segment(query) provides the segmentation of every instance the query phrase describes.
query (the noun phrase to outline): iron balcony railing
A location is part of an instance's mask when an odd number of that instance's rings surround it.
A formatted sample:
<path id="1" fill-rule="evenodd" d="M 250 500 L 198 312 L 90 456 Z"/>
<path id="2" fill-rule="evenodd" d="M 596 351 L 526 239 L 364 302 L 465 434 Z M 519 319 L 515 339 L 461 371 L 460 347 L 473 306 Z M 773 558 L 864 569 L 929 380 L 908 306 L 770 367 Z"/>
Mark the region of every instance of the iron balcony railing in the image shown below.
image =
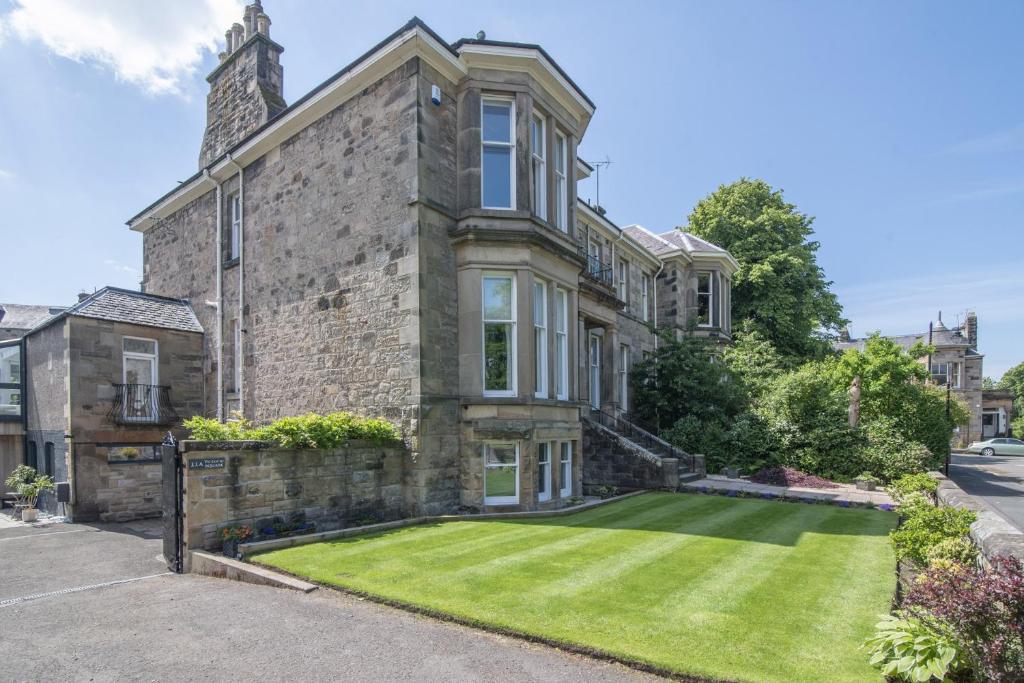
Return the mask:
<path id="1" fill-rule="evenodd" d="M 169 397 L 170 387 L 145 384 L 115 384 L 115 397 L 108 416 L 115 424 L 130 425 L 138 424 L 155 425 L 170 425 L 178 423 L 180 419 L 172 405 Z"/>
<path id="2" fill-rule="evenodd" d="M 624 414 L 615 414 L 592 408 L 589 415 L 591 420 L 635 443 L 652 453 L 662 457 L 676 458 L 680 464 L 680 468 L 690 472 L 696 471 L 696 463 L 694 457 L 690 454 L 662 439 L 643 426 L 641 426 L 633 419 Z"/>
<path id="3" fill-rule="evenodd" d="M 612 265 L 601 261 L 598 257 L 588 253 L 586 245 L 578 243 L 577 246 L 579 254 L 586 259 L 587 264 L 583 272 L 584 276 L 592 280 L 602 284 L 610 288 L 614 288 L 614 281 Z"/>

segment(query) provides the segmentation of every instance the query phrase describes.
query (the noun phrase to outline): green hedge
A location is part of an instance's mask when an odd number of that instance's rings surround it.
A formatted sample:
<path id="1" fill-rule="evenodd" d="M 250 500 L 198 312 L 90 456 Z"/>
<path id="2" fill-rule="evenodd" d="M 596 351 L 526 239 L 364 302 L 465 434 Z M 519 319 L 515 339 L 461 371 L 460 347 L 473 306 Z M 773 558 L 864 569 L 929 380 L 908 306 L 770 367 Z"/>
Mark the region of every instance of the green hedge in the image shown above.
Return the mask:
<path id="1" fill-rule="evenodd" d="M 183 425 L 190 430 L 191 438 L 198 441 L 222 441 L 251 440 L 272 442 L 283 448 L 325 449 L 338 447 L 351 440 L 364 440 L 382 443 L 395 443 L 401 440 L 400 433 L 395 426 L 383 419 L 360 417 L 347 412 L 337 412 L 326 415 L 310 414 L 281 418 L 265 426 L 257 427 L 243 419 L 236 419 L 223 423 L 213 419 L 196 416 L 185 420 Z"/>

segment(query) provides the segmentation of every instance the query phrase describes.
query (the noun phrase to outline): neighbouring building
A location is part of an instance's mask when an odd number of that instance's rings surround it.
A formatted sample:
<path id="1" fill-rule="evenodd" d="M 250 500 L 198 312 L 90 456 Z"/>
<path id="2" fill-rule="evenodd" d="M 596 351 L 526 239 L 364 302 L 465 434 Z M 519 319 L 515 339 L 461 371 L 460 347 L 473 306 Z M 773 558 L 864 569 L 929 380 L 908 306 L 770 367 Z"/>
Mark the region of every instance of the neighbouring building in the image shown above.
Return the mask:
<path id="1" fill-rule="evenodd" d="M 67 307 L 55 306 L 31 305 L 4 303 L 0 303 L 0 341 L 19 338 L 48 318 L 62 312 Z"/>
<path id="2" fill-rule="evenodd" d="M 143 236 L 144 292 L 191 302 L 205 335 L 202 354 L 205 414 L 225 419 L 235 411 L 256 422 L 309 411 L 347 410 L 390 418 L 401 425 L 411 450 L 402 488 L 409 514 L 448 512 L 461 505 L 490 509 L 533 509 L 557 506 L 583 491 L 588 444 L 582 425 L 596 414 L 618 416 L 629 411 L 628 368 L 656 346 L 654 326 L 696 327 L 727 342 L 730 333 L 729 290 L 736 263 L 725 251 L 679 232 L 656 235 L 640 227 L 620 228 L 576 196 L 576 183 L 592 170 L 576 155 L 596 106 L 541 46 L 480 38 L 448 43 L 416 18 L 289 106 L 283 99 L 282 47 L 269 38 L 270 20 L 257 1 L 231 30 L 219 64 L 210 75 L 206 131 L 201 145 L 199 171 L 127 222 Z"/>
<path id="3" fill-rule="evenodd" d="M 954 443 L 961 447 L 981 438 L 983 431 L 983 404 L 982 389 L 984 356 L 978 350 L 978 319 L 974 311 L 968 311 L 963 323 L 951 329 L 943 323 L 940 312 L 938 321 L 929 325 L 929 330 L 921 333 L 887 337 L 905 349 L 909 349 L 918 342 L 935 347 L 934 353 L 921 359 L 922 364 L 930 368 L 931 382 L 942 387 L 948 386 L 951 392 L 961 397 L 968 407 L 970 414 L 969 423 L 959 426 Z M 850 339 L 848 334 L 844 332 L 834 346 L 839 350 L 854 348 L 863 350 L 866 339 Z"/>
<path id="4" fill-rule="evenodd" d="M 1012 390 L 1004 389 L 982 390 L 982 426 L 981 439 L 1012 436 L 1020 436 L 1012 434 L 1012 422 L 1015 418 L 1014 409 L 1014 402 L 1015 396 Z"/>
<path id="5" fill-rule="evenodd" d="M 62 508 L 51 493 L 40 499 L 41 509 L 69 514 L 76 521 L 114 521 L 161 516 L 159 446 L 167 431 L 173 428 L 181 438 L 179 417 L 203 412 L 203 331 L 187 302 L 107 286 L 54 316 L 48 318 L 26 334 L 18 348 L 22 370 L 25 462 L 58 482 L 70 483 L 70 502 Z"/>

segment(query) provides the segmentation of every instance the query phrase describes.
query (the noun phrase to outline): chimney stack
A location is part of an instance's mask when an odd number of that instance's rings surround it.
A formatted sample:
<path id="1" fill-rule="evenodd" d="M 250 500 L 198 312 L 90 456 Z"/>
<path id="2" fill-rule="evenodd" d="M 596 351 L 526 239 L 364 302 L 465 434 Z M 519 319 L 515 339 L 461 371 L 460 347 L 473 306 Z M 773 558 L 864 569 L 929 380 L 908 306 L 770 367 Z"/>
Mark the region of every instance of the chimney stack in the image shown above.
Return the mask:
<path id="1" fill-rule="evenodd" d="M 963 334 L 967 339 L 971 347 L 976 349 L 978 342 L 978 325 L 976 313 L 973 311 L 967 311 L 966 318 L 963 328 Z"/>
<path id="2" fill-rule="evenodd" d="M 246 5 L 241 23 L 235 23 L 225 34 L 226 42 L 225 49 L 220 56 L 220 63 L 207 78 L 211 88 L 207 98 L 207 123 L 200 152 L 199 167 L 204 168 L 220 157 L 230 148 L 285 109 L 287 105 L 283 97 L 283 70 L 279 60 L 284 48 L 269 38 L 270 19 L 263 10 L 262 4 L 257 0 Z"/>
<path id="3" fill-rule="evenodd" d="M 90 297 L 91 295 L 90 293 L 83 291 L 77 294 L 78 303 L 84 301 Z"/>

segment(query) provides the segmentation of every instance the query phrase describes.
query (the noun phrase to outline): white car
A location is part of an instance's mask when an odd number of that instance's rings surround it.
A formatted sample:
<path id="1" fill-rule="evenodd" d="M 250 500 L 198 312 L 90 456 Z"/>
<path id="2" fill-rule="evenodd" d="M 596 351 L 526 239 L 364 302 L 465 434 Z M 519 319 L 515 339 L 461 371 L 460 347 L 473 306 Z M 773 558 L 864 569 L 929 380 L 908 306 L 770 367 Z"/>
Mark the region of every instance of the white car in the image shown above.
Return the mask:
<path id="1" fill-rule="evenodd" d="M 984 456 L 1003 455 L 1020 455 L 1024 456 L 1024 441 L 1014 438 L 994 438 L 983 441 L 974 442 L 969 445 L 966 450 L 972 453 L 979 453 Z"/>

